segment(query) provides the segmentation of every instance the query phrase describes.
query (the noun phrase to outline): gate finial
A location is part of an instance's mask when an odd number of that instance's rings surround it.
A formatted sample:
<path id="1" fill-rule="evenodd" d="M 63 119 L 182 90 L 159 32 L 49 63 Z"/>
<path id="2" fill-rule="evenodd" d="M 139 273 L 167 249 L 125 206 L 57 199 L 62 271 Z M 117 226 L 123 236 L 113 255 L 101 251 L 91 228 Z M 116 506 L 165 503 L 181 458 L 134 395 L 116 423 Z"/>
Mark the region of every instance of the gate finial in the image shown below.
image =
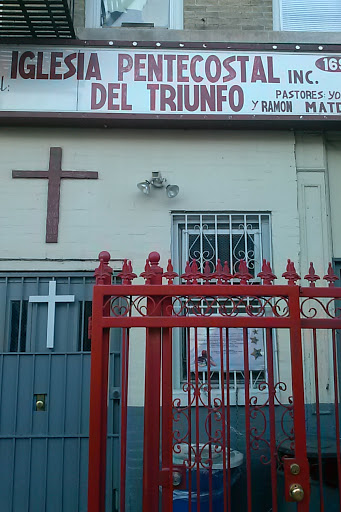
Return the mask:
<path id="1" fill-rule="evenodd" d="M 212 278 L 212 276 L 209 261 L 208 263 L 207 259 L 204 266 L 203 279 L 206 285 L 207 285 Z"/>
<path id="2" fill-rule="evenodd" d="M 310 262 L 310 264 L 308 274 L 305 275 L 304 278 L 305 279 L 310 283 L 309 287 L 315 287 L 315 282 L 320 279 L 320 276 L 317 275 L 315 271 L 315 269 L 313 265 L 313 262 Z"/>
<path id="3" fill-rule="evenodd" d="M 203 275 L 200 271 L 199 272 L 198 265 L 195 259 L 191 261 L 191 273 L 193 281 L 193 284 L 198 284 L 198 279 L 200 279 L 204 276 Z"/>
<path id="4" fill-rule="evenodd" d="M 180 276 L 187 284 L 198 284 L 198 279 L 201 279 L 205 276 L 199 271 L 198 266 L 196 260 L 192 260 L 191 264 L 189 261 L 186 262 L 185 273 Z"/>
<path id="5" fill-rule="evenodd" d="M 222 276 L 222 280 L 226 283 L 230 283 L 229 282 L 233 277 L 233 275 L 231 274 L 229 266 L 227 261 L 225 261 L 224 264 Z"/>
<path id="6" fill-rule="evenodd" d="M 240 284 L 243 285 L 248 284 L 248 281 L 252 279 L 253 276 L 248 272 L 248 268 L 245 260 L 241 259 L 239 263 L 239 270 L 235 275 L 236 278 L 240 279 Z"/>
<path id="7" fill-rule="evenodd" d="M 263 284 L 266 285 L 272 285 L 274 280 L 278 278 L 277 277 L 272 271 L 271 267 L 270 262 L 265 259 L 263 259 L 262 270 L 261 272 L 256 275 L 261 278 L 263 280 Z"/>
<path id="8" fill-rule="evenodd" d="M 150 253 L 148 257 L 150 265 L 151 274 L 150 283 L 153 284 L 162 284 L 162 279 L 163 269 L 159 264 L 160 259 L 160 255 L 158 252 L 154 251 Z"/>
<path id="9" fill-rule="evenodd" d="M 142 276 L 145 280 L 145 284 L 151 284 L 151 280 L 154 275 L 154 273 L 152 272 L 150 264 L 149 259 L 146 259 L 146 263 L 144 269 L 144 270 L 140 275 L 141 278 Z"/>
<path id="10" fill-rule="evenodd" d="M 135 273 L 133 273 L 132 264 L 130 260 L 124 259 L 122 270 L 118 275 L 122 280 L 122 284 L 126 285 L 130 285 L 133 279 L 137 277 Z"/>
<path id="11" fill-rule="evenodd" d="M 113 270 L 109 265 L 110 257 L 110 253 L 106 251 L 102 251 L 99 255 L 99 261 L 100 261 L 99 265 L 95 270 L 94 275 L 96 279 L 96 284 L 111 284 L 111 281 Z"/>
<path id="12" fill-rule="evenodd" d="M 163 276 L 164 277 L 168 280 L 168 284 L 173 284 L 173 280 L 179 275 L 175 272 L 174 271 L 173 266 L 170 258 L 168 261 L 167 270 L 168 271 L 164 273 Z"/>
<path id="13" fill-rule="evenodd" d="M 223 274 L 224 276 L 223 269 L 220 259 L 217 260 L 216 268 L 215 272 L 212 274 L 212 278 L 217 279 L 217 284 L 222 284 L 223 280 Z"/>
<path id="14" fill-rule="evenodd" d="M 288 280 L 288 285 L 295 285 L 296 281 L 300 279 L 300 277 L 296 271 L 294 264 L 289 258 L 287 261 L 286 273 L 285 271 L 281 276 Z"/>
<path id="15" fill-rule="evenodd" d="M 335 274 L 332 265 L 330 261 L 329 264 L 327 274 L 322 278 L 325 280 L 328 282 L 329 282 L 329 287 L 334 287 L 335 285 L 335 281 L 339 279 Z"/>
<path id="16" fill-rule="evenodd" d="M 186 263 L 185 270 L 185 272 L 184 273 L 180 275 L 180 278 L 184 280 L 187 284 L 190 284 L 192 280 L 192 275 L 191 266 L 188 260 Z"/>

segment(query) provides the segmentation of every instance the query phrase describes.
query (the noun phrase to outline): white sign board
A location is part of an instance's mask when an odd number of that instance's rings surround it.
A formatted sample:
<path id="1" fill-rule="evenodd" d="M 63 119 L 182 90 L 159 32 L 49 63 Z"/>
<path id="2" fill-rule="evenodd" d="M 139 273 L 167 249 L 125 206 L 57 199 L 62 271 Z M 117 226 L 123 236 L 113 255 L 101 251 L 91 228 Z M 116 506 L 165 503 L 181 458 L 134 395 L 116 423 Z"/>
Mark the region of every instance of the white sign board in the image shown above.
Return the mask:
<path id="1" fill-rule="evenodd" d="M 197 365 L 199 372 L 207 372 L 208 366 L 208 351 L 210 356 L 210 372 L 220 371 L 223 363 L 223 370 L 226 371 L 226 349 L 227 345 L 226 338 L 226 329 L 212 328 L 209 329 L 209 351 L 207 340 L 207 328 L 198 328 L 196 338 L 194 330 L 191 329 L 190 338 L 190 368 L 193 373 Z M 247 329 L 248 337 L 249 370 L 263 370 L 265 367 L 264 342 L 263 329 Z M 228 328 L 229 355 L 229 371 L 244 371 L 244 349 L 243 328 Z M 197 338 L 197 355 L 195 348 L 195 342 Z M 221 349 L 221 344 L 223 348 L 223 355 Z M 223 356 L 223 362 L 221 359 L 221 353 Z"/>
<path id="2" fill-rule="evenodd" d="M 306 118 L 335 119 L 341 116 L 341 55 L 330 55 L 304 53 L 224 51 L 166 50 L 156 50 L 113 48 L 77 48 L 57 49 L 29 48 L 7 49 L 3 46 L 0 50 L 0 111 L 71 113 L 88 113 L 98 116 L 147 118 L 154 117 L 234 119 Z"/>

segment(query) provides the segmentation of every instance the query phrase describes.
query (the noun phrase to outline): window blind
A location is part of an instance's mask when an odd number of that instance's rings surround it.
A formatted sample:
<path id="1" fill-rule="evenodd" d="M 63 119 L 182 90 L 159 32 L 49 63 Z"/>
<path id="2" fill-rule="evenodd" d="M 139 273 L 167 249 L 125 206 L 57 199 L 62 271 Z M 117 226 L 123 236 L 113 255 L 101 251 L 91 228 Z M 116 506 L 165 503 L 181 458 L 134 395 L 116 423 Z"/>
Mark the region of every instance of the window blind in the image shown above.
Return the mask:
<path id="1" fill-rule="evenodd" d="M 320 31 L 324 32 L 335 31 L 341 31 L 341 0 L 279 0 L 281 3 L 281 29 L 287 31 Z"/>

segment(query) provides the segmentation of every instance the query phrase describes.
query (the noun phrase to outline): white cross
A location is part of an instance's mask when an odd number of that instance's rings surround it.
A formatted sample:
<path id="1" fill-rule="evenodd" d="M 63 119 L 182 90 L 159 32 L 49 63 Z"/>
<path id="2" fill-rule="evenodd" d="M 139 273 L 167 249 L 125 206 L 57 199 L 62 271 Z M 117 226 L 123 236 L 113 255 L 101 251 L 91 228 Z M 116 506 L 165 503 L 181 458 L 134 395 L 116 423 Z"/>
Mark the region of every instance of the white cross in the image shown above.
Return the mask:
<path id="1" fill-rule="evenodd" d="M 37 303 L 47 302 L 48 306 L 47 323 L 47 348 L 54 348 L 54 339 L 55 317 L 55 307 L 57 302 L 75 302 L 75 295 L 56 295 L 56 281 L 49 281 L 49 296 L 29 296 L 29 302 L 39 302 Z"/>

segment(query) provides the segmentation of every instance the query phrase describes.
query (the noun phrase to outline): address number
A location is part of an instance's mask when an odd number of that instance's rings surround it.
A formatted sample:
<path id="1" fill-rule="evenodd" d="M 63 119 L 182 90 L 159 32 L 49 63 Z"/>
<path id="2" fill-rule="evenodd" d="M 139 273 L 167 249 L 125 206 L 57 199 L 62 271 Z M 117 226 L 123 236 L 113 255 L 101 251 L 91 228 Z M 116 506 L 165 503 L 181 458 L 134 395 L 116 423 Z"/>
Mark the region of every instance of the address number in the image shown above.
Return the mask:
<path id="1" fill-rule="evenodd" d="M 341 56 L 335 56 L 333 57 L 327 57 L 321 58 L 316 61 L 316 67 L 323 71 L 332 72 L 341 72 Z"/>

